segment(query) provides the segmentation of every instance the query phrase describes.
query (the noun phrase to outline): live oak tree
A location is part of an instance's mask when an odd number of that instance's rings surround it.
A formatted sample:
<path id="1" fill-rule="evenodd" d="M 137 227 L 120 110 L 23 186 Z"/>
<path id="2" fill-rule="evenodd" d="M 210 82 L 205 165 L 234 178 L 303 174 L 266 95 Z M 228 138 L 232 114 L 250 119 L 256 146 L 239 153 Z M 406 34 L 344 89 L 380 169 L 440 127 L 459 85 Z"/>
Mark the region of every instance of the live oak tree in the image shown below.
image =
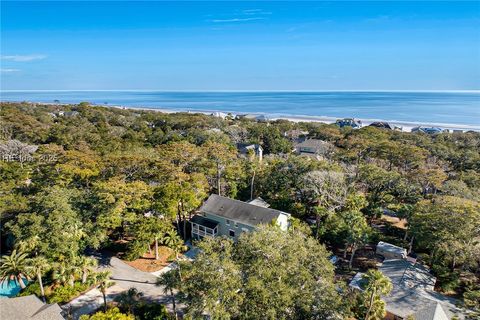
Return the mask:
<path id="1" fill-rule="evenodd" d="M 117 228 L 121 228 L 121 235 L 123 237 L 126 227 L 136 219 L 137 215 L 142 215 L 148 211 L 152 205 L 153 190 L 149 185 L 142 181 L 135 181 L 129 182 L 119 177 L 115 177 L 105 181 L 94 183 L 95 201 L 94 207 L 98 214 L 96 222 L 100 227 L 105 229 L 109 233 L 113 231 Z"/>
<path id="2" fill-rule="evenodd" d="M 368 242 L 369 235 L 371 232 L 371 228 L 368 224 L 363 214 L 359 211 L 351 210 L 340 213 L 340 215 L 343 221 L 342 229 L 344 233 L 346 247 L 344 253 L 344 258 L 346 258 L 347 248 L 349 248 L 351 252 L 349 263 L 349 268 L 351 269 L 355 254 L 358 248 L 364 245 Z"/>
<path id="3" fill-rule="evenodd" d="M 242 234 L 237 244 L 223 238 L 207 239 L 199 243 L 200 253 L 192 263 L 186 263 L 182 270 L 187 270 L 180 286 L 181 292 L 186 295 L 187 309 L 192 316 L 197 316 L 203 313 L 209 314 L 215 319 L 332 319 L 338 316 L 341 311 L 339 297 L 333 282 L 333 266 L 328 260 L 327 250 L 314 239 L 296 230 L 285 232 L 275 227 L 261 227 L 258 231 Z"/>
<path id="4" fill-rule="evenodd" d="M 302 187 L 302 191 L 303 197 L 307 200 L 308 206 L 312 207 L 312 211 L 315 215 L 316 219 L 316 235 L 319 235 L 320 224 L 322 220 L 344 205 L 347 197 L 348 188 L 344 174 L 340 172 L 330 171 L 311 171 L 303 176 Z"/>
<path id="5" fill-rule="evenodd" d="M 415 209 L 414 214 L 411 220 L 411 230 L 417 241 L 417 246 L 424 248 L 429 250 L 431 258 L 433 264 L 444 264 L 448 263 L 453 271 L 459 265 L 463 265 L 464 268 L 475 270 L 478 266 L 478 255 L 480 251 L 480 204 L 476 201 L 450 196 L 440 196 L 429 200 L 425 200 L 420 202 Z"/>
<path id="6" fill-rule="evenodd" d="M 193 173 L 189 174 L 179 173 L 172 176 L 172 180 L 162 184 L 155 188 L 154 196 L 155 200 L 153 206 L 156 211 L 160 212 L 169 218 L 177 221 L 177 226 L 181 232 L 183 237 L 186 238 L 186 221 L 191 215 L 192 211 L 199 207 L 202 201 L 206 198 L 208 185 L 204 175 L 200 173 Z"/>
<path id="7" fill-rule="evenodd" d="M 465 293 L 465 302 L 475 299 L 477 287 L 470 284 L 478 282 L 478 238 L 475 234 L 480 186 L 480 134 L 476 132 L 429 134 L 416 134 L 366 127 L 356 130 L 318 123 L 295 123 L 283 120 L 265 123 L 213 117 L 199 114 L 171 113 L 96 107 L 87 104 L 71 105 L 49 105 L 22 103 L 0 103 L 0 146 L 35 146 L 19 161 L 0 161 L 0 203 L 2 250 L 9 255 L 13 249 L 26 253 L 28 258 L 44 256 L 52 267 L 52 273 L 61 271 L 62 261 L 76 261 L 84 256 L 85 248 L 97 249 L 121 238 L 145 251 L 156 240 L 150 232 L 132 232 L 137 223 L 147 224 L 149 215 L 163 219 L 167 225 L 177 224 L 179 234 L 185 235 L 184 224 L 210 193 L 220 190 L 221 194 L 243 200 L 251 198 L 251 183 L 254 170 L 254 194 L 263 198 L 274 208 L 291 213 L 294 218 L 293 229 L 310 232 L 303 222 L 312 214 L 321 217 L 316 229 L 320 240 L 336 246 L 344 246 L 356 237 L 348 238 L 345 221 L 361 221 L 358 210 L 371 220 L 385 208 L 396 212 L 408 221 L 408 236 L 417 251 L 429 254 L 428 262 L 442 287 L 452 278 L 459 295 Z M 328 211 L 329 203 L 320 204 L 323 194 L 314 199 L 304 186 L 304 176 L 320 171 L 330 176 L 342 171 L 347 187 L 347 199 L 336 204 Z M 292 142 L 284 134 L 290 129 L 308 131 L 307 138 L 317 138 L 328 142 L 330 151 L 322 161 L 292 153 Z M 238 156 L 236 146 L 238 142 L 259 143 L 265 149 L 262 164 L 253 168 L 248 161 Z M 359 193 L 364 195 L 369 205 L 351 206 L 349 195 Z M 75 116 L 62 116 L 58 111 L 76 111 Z M 80 280 L 81 268 L 75 271 L 75 281 Z M 72 279 L 61 274 L 67 284 Z"/>
<path id="8" fill-rule="evenodd" d="M 223 238 L 207 238 L 198 244 L 200 253 L 192 263 L 184 263 L 181 267 L 183 273 L 179 276 L 182 282 L 180 288 L 185 297 L 187 314 L 187 318 L 197 319 L 204 314 L 208 314 L 214 319 L 231 319 L 241 315 L 240 307 L 243 302 L 243 295 L 240 291 L 242 288 L 242 277 L 241 270 L 233 259 L 233 241 Z"/>

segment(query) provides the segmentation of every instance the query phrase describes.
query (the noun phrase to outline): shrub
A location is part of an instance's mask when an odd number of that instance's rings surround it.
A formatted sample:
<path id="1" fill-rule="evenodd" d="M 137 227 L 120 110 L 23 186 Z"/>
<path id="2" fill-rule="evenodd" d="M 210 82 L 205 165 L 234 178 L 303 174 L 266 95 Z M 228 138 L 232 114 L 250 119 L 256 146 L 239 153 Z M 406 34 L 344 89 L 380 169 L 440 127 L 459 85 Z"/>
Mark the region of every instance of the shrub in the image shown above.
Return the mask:
<path id="1" fill-rule="evenodd" d="M 86 315 L 81 316 L 79 320 L 113 320 L 111 319 L 120 320 L 136 320 L 133 316 L 129 314 L 122 314 L 118 308 L 113 308 L 111 309 L 110 309 L 105 312 L 100 311 L 90 316 Z"/>
<path id="2" fill-rule="evenodd" d="M 88 284 L 83 284 L 79 282 L 76 282 L 73 287 L 71 286 L 61 286 L 54 289 L 51 294 L 47 296 L 47 299 L 49 303 L 63 303 L 67 302 L 71 300 L 81 293 L 89 288 Z"/>
<path id="3" fill-rule="evenodd" d="M 18 296 L 26 296 L 31 295 L 33 294 L 38 296 L 39 298 L 41 295 L 40 284 L 39 286 L 38 282 L 30 282 L 28 286 L 19 293 Z"/>
<path id="4" fill-rule="evenodd" d="M 463 299 L 465 306 L 469 308 L 478 312 L 480 312 L 480 290 L 472 290 L 470 291 L 466 291 L 463 295 Z"/>
<path id="5" fill-rule="evenodd" d="M 160 304 L 142 303 L 136 308 L 135 313 L 136 319 L 141 320 L 165 320 L 174 319 L 174 317 L 169 314 L 165 306 Z"/>
<path id="6" fill-rule="evenodd" d="M 459 288 L 460 284 L 459 273 L 450 271 L 448 267 L 440 265 L 433 265 L 432 270 L 438 279 L 439 286 L 443 292 L 450 292 L 455 291 Z"/>
<path id="7" fill-rule="evenodd" d="M 127 261 L 132 261 L 137 259 L 144 255 L 147 251 L 147 246 L 144 242 L 138 241 L 132 241 L 128 246 L 128 250 L 124 257 Z"/>

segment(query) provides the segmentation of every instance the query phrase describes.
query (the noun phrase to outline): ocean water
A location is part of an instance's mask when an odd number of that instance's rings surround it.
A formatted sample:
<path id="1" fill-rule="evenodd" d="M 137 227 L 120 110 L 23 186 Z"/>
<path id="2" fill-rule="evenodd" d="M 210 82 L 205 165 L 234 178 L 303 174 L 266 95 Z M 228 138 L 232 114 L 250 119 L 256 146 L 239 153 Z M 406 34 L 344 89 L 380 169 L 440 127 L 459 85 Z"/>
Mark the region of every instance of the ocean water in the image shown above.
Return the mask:
<path id="1" fill-rule="evenodd" d="M 435 124 L 448 126 L 455 125 L 478 129 L 480 128 L 480 91 L 466 92 L 338 92 L 171 92 L 149 91 L 1 91 L 0 96 L 0 101 L 14 101 L 53 102 L 57 100 L 63 103 L 75 103 L 86 101 L 95 104 L 117 106 L 124 106 L 132 108 L 144 108 L 207 112 L 214 111 L 238 113 L 257 113 L 264 114 L 274 117 L 294 117 L 298 118 L 319 117 L 341 118 L 350 117 L 368 120 L 384 120 L 401 123 L 420 124 Z"/>

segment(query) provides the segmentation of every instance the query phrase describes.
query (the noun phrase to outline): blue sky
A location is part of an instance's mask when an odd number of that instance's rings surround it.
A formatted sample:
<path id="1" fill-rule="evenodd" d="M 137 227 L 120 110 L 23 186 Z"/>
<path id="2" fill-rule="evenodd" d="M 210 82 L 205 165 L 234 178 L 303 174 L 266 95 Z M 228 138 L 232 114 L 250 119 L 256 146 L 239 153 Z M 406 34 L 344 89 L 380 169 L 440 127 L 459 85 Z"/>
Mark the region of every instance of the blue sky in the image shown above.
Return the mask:
<path id="1" fill-rule="evenodd" d="M 480 89 L 480 2 L 435 2 L 431 1 L 373 2 L 354 1 L 318 2 L 232 2 L 119 2 L 1 1 L 1 86 L 3 90 L 21 89 L 106 90 L 129 89 L 178 90 L 459 90 Z"/>

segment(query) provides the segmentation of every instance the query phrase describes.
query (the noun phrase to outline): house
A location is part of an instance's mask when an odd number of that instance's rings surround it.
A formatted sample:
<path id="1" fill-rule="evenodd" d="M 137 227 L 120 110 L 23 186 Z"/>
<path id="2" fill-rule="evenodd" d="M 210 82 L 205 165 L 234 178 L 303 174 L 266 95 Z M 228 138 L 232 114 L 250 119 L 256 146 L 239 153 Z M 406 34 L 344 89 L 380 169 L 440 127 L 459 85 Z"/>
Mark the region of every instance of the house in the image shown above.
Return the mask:
<path id="1" fill-rule="evenodd" d="M 249 120 L 253 120 L 259 122 L 267 122 L 268 120 L 268 119 L 265 115 L 251 114 L 240 114 L 235 117 L 237 120 L 244 119 Z"/>
<path id="2" fill-rule="evenodd" d="M 268 208 L 270 207 L 270 204 L 268 203 L 260 197 L 258 197 L 254 199 L 247 202 L 247 203 L 258 206 Z"/>
<path id="3" fill-rule="evenodd" d="M 214 112 L 210 114 L 211 116 L 223 119 L 226 119 L 228 116 L 228 114 L 221 112 Z"/>
<path id="4" fill-rule="evenodd" d="M 61 309 L 58 304 L 44 304 L 39 298 L 33 295 L 18 297 L 0 299 L 0 319 L 5 320 L 64 320 Z"/>
<path id="5" fill-rule="evenodd" d="M 70 117 L 74 117 L 79 115 L 79 112 L 77 111 L 59 111 L 58 114 L 58 116 Z"/>
<path id="6" fill-rule="evenodd" d="M 345 119 L 340 119 L 336 121 L 336 126 L 337 124 L 340 128 L 347 127 L 351 127 L 355 129 L 360 128 L 362 127 L 362 123 L 360 120 L 356 120 L 352 118 L 343 118 Z"/>
<path id="7" fill-rule="evenodd" d="M 402 131 L 402 127 L 398 127 L 390 124 L 391 123 L 385 122 L 373 122 L 368 126 L 370 126 L 383 129 L 391 130 Z"/>
<path id="8" fill-rule="evenodd" d="M 443 132 L 445 131 L 438 127 L 425 127 L 419 126 L 411 129 L 411 132 L 419 132 L 429 134 L 438 134 Z"/>
<path id="9" fill-rule="evenodd" d="M 401 247 L 388 243 L 380 241 L 377 245 L 376 248 L 376 254 L 383 256 L 386 259 L 406 259 L 407 257 L 407 250 Z"/>
<path id="10" fill-rule="evenodd" d="M 308 139 L 304 141 L 295 145 L 295 152 L 300 155 L 309 155 L 325 157 L 334 152 L 334 146 L 330 143 L 322 140 L 316 139 Z"/>
<path id="11" fill-rule="evenodd" d="M 406 320 L 413 317 L 416 320 L 451 320 L 454 316 L 459 319 L 465 319 L 465 312 L 456 306 L 456 300 L 442 295 L 434 291 L 436 279 L 425 266 L 407 261 L 403 259 L 390 259 L 383 262 L 379 269 L 385 276 L 389 278 L 392 284 L 392 290 L 388 296 L 382 296 L 382 300 L 385 302 L 387 314 L 385 319 L 390 320 Z M 354 289 L 363 291 L 365 286 L 365 281 L 362 273 L 357 273 L 348 286 Z"/>
<path id="12" fill-rule="evenodd" d="M 455 316 L 459 319 L 465 319 L 465 313 L 455 305 L 455 300 L 440 294 L 434 291 L 436 279 L 427 268 L 420 264 L 398 259 L 386 260 L 380 267 L 380 271 L 391 280 L 393 288 L 391 294 L 382 298 L 386 302 L 387 319 L 406 319 L 410 316 L 418 320 L 428 319 L 435 320 L 444 320 L 451 319 Z"/>
<path id="13" fill-rule="evenodd" d="M 263 157 L 263 149 L 259 144 L 255 144 L 237 143 L 237 148 L 240 154 L 247 157 L 254 156 L 252 157 L 257 157 L 260 162 L 262 161 Z"/>
<path id="14" fill-rule="evenodd" d="M 206 236 L 214 237 L 219 236 L 225 236 L 236 240 L 241 233 L 253 231 L 257 226 L 262 225 L 277 224 L 282 230 L 287 230 L 289 225 L 290 214 L 277 210 L 254 204 L 232 199 L 218 195 L 212 194 L 205 202 L 199 210 L 197 214 L 190 219 L 192 229 L 191 233 L 192 239 L 200 239 Z"/>
<path id="15" fill-rule="evenodd" d="M 284 135 L 287 139 L 288 138 L 293 141 L 298 141 L 301 139 L 306 137 L 309 133 L 310 132 L 298 129 L 293 129 L 285 132 L 284 131 Z"/>

